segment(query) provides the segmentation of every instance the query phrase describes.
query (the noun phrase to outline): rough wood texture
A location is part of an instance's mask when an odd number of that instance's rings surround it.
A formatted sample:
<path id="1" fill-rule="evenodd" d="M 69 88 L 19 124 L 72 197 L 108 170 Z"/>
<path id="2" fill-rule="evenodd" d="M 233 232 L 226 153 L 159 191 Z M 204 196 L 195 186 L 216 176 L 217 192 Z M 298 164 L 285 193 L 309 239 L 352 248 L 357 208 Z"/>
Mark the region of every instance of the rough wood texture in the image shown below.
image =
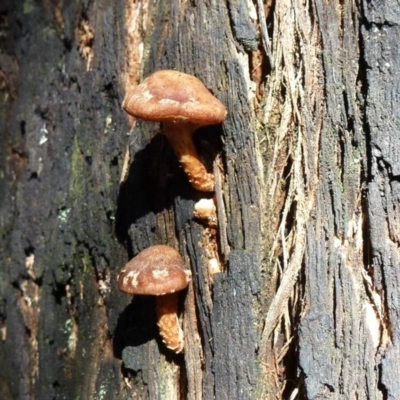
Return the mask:
<path id="1" fill-rule="evenodd" d="M 255 334 L 254 327 L 257 323 L 255 310 L 257 309 L 257 298 L 260 294 L 260 276 L 259 263 L 255 254 L 242 251 L 232 251 L 229 256 L 229 274 L 217 274 L 214 289 L 214 303 L 212 319 L 214 352 L 215 386 L 215 391 L 218 395 L 218 399 L 247 399 L 252 398 L 258 377 L 258 367 L 254 356 L 249 358 L 249 353 L 254 355 L 258 345 L 258 338 Z"/>
<path id="2" fill-rule="evenodd" d="M 1 273 L 0 300 L 2 337 L 0 347 L 1 370 L 0 375 L 1 399 L 93 398 L 106 395 L 110 398 L 120 393 L 119 361 L 114 357 L 111 340 L 118 316 L 117 299 L 123 299 L 115 290 L 114 272 L 126 257 L 115 239 L 114 220 L 124 134 L 129 128 L 120 109 L 119 86 L 116 80 L 122 55 L 117 56 L 122 41 L 114 24 L 103 24 L 104 19 L 111 18 L 112 12 L 99 4 L 95 9 L 85 3 L 18 2 L 1 1 L 1 114 L 0 118 L 1 162 L 1 246 L 0 269 Z M 95 57 L 89 62 L 93 44 L 89 38 L 95 26 L 96 32 L 96 45 L 100 55 L 109 54 L 113 57 Z"/>
<path id="3" fill-rule="evenodd" d="M 6 0 L 0 3 L 0 399 L 13 399 L 290 399 L 399 399 L 399 248 L 400 149 L 398 46 L 400 7 L 393 1 L 260 1 L 128 1 L 124 2 L 90 1 L 62 2 Z M 120 108 L 125 91 L 155 70 L 169 68 L 196 75 L 229 109 L 224 125 L 200 129 L 194 139 L 209 172 L 215 173 L 218 226 L 208 226 L 193 216 L 195 201 L 213 196 L 192 189 L 158 124 L 130 120 Z M 157 330 L 154 297 L 124 295 L 116 290 L 116 276 L 127 260 L 151 244 L 167 244 L 179 250 L 194 275 L 190 287 L 180 295 L 180 316 L 185 335 L 185 353 L 175 354 L 164 347 Z M 210 269 L 210 260 L 222 270 L 214 276 Z"/>
<path id="4" fill-rule="evenodd" d="M 208 267 L 209 257 L 216 257 L 228 268 L 228 252 L 239 250 L 253 253 L 250 265 L 257 269 L 257 253 L 259 249 L 259 184 L 255 153 L 255 133 L 248 89 L 248 66 L 243 48 L 254 48 L 257 43 L 256 29 L 244 2 L 223 3 L 138 2 L 111 4 L 104 2 L 53 3 L 26 1 L 22 3 L 3 2 L 1 6 L 2 35 L 1 76 L 2 89 L 1 120 L 1 180 L 1 251 L 1 315 L 3 338 L 0 348 L 2 363 L 0 376 L 3 399 L 58 398 L 213 398 L 216 380 L 220 389 L 225 387 L 225 372 L 215 368 L 214 354 L 225 354 L 223 344 L 214 345 L 213 338 L 225 329 L 213 316 L 213 296 L 220 298 L 219 309 L 225 325 L 232 323 L 220 290 L 234 285 L 244 273 L 243 266 L 226 270 L 213 287 Z M 158 125 L 138 122 L 129 137 L 128 118 L 119 107 L 126 89 L 151 72 L 162 68 L 174 68 L 196 75 L 232 110 L 224 126 L 204 130 L 197 135 L 197 144 L 210 172 L 218 152 L 222 154 L 214 168 L 219 172 L 218 209 L 227 217 L 222 232 L 205 227 L 193 217 L 194 202 L 204 196 L 190 187 L 167 141 L 157 133 Z M 185 356 L 174 355 L 163 346 L 157 333 L 153 299 L 125 296 L 117 292 L 115 279 L 126 260 L 147 246 L 158 243 L 168 244 L 178 248 L 194 272 L 193 286 L 181 298 L 187 349 Z M 243 354 L 255 368 L 257 325 L 245 325 L 253 352 Z M 247 277 L 239 294 L 248 305 L 253 297 Z M 237 321 L 238 336 L 249 318 Z M 230 26 L 230 15 L 233 20 L 239 53 Z M 219 237 L 224 238 L 223 251 L 218 250 Z"/>
<path id="5" fill-rule="evenodd" d="M 374 298 L 375 313 L 379 323 L 378 362 L 381 369 L 380 379 L 382 398 L 395 399 L 400 396 L 400 382 L 396 377 L 400 368 L 400 311 L 399 307 L 400 291 L 400 257 L 399 253 L 400 235 L 399 219 L 400 215 L 400 118 L 399 109 L 400 95 L 399 60 L 398 43 L 396 39 L 400 32 L 399 22 L 400 8 L 399 4 L 393 1 L 380 1 L 375 4 L 365 4 L 365 21 L 361 35 L 364 46 L 364 59 L 367 67 L 366 82 L 366 122 L 368 146 L 368 212 L 371 249 L 369 254 L 371 283 L 370 296 Z"/>
<path id="6" fill-rule="evenodd" d="M 399 242 L 397 221 L 399 206 L 397 175 L 399 133 L 397 75 L 394 71 L 398 64 L 395 37 L 398 33 L 397 22 L 390 17 L 400 11 L 393 2 L 363 2 L 364 17 L 359 20 L 360 10 L 354 2 L 347 1 L 340 5 L 340 12 L 333 12 L 333 5 L 320 1 L 315 1 L 315 13 L 318 17 L 324 49 L 323 58 L 327 112 L 321 133 L 320 168 L 321 184 L 317 194 L 313 218 L 307 230 L 307 248 L 305 258 L 305 275 L 307 282 L 307 311 L 300 324 L 300 365 L 304 374 L 307 399 L 340 399 L 344 398 L 375 399 L 397 398 L 399 394 L 398 380 L 394 378 L 399 369 L 398 336 L 399 315 L 398 308 L 399 259 L 397 250 Z"/>
<path id="7" fill-rule="evenodd" d="M 398 396 L 397 380 L 393 376 L 398 371 L 397 340 L 398 313 L 396 304 L 398 258 L 394 249 L 398 247 L 398 199 L 396 195 L 396 163 L 398 158 L 397 83 L 395 70 L 398 58 L 394 43 L 397 24 L 392 2 L 326 2 L 317 0 L 308 4 L 287 1 L 275 3 L 272 48 L 272 70 L 265 88 L 264 101 L 260 113 L 271 138 L 262 147 L 262 155 L 270 155 L 266 168 L 266 187 L 268 194 L 263 202 L 273 217 L 278 210 L 280 218 L 268 220 L 272 233 L 270 237 L 264 227 L 264 241 L 272 247 L 271 257 L 278 265 L 279 286 L 266 315 L 260 350 L 266 375 L 272 369 L 277 376 L 296 377 L 298 384 L 291 388 L 283 384 L 284 396 L 302 396 L 308 399 L 331 398 L 385 398 Z M 259 379 L 258 389 L 259 397 L 267 397 L 268 390 Z M 274 340 L 275 346 L 270 349 L 270 340 Z"/>

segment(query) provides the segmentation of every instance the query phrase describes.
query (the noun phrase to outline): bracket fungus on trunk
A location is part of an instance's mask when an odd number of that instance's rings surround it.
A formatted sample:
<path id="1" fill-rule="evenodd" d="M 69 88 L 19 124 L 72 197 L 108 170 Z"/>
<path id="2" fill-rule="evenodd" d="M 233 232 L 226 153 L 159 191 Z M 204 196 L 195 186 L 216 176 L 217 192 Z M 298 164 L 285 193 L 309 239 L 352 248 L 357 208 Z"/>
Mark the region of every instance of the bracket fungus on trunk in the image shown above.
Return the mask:
<path id="1" fill-rule="evenodd" d="M 149 121 L 159 121 L 163 123 L 163 132 L 167 137 L 192 185 L 197 190 L 210 192 L 214 190 L 214 174 L 208 173 L 201 161 L 192 139 L 193 132 L 203 126 L 219 124 L 225 120 L 227 113 L 225 106 L 215 97 L 210 92 L 197 77 L 173 70 L 162 70 L 151 75 L 140 84 L 126 94 L 122 106 L 125 111 L 133 117 Z"/>
<path id="2" fill-rule="evenodd" d="M 157 321 L 162 339 L 168 348 L 178 353 L 182 352 L 184 347 L 184 336 L 177 317 L 178 305 L 178 296 L 177 292 L 186 288 L 191 280 L 191 272 L 186 268 L 183 260 L 179 253 L 174 249 L 168 246 L 162 245 L 154 245 L 142 251 L 127 263 L 118 278 L 118 289 L 126 293 L 136 295 L 156 295 L 156 303 Z"/>

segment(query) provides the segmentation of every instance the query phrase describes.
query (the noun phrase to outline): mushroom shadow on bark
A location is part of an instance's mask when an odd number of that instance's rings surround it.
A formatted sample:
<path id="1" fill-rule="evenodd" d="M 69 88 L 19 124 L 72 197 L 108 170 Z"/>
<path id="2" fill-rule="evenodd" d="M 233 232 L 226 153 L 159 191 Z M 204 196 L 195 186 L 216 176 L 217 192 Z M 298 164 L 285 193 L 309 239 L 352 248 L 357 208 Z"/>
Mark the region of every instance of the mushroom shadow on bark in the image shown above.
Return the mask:
<path id="1" fill-rule="evenodd" d="M 137 224 L 138 226 L 147 225 L 142 229 L 148 229 L 153 230 L 153 224 L 155 223 L 154 215 L 172 206 L 173 199 L 170 192 L 171 164 L 174 162 L 173 155 L 169 150 L 165 139 L 160 135 L 155 135 L 148 144 L 141 149 L 135 152 L 133 158 L 131 149 L 131 159 L 125 179 L 121 184 L 117 201 L 116 222 L 115 228 L 117 239 L 127 248 L 130 259 L 138 250 L 132 248 L 131 239 L 129 235 L 129 230 L 132 224 L 144 217 L 150 219 L 143 224 Z M 141 249 L 151 244 L 151 239 L 146 243 L 141 243 Z M 135 130 L 134 135 L 142 135 L 141 131 Z M 135 138 L 130 137 L 130 142 L 135 141 Z M 144 232 L 141 236 L 146 236 Z"/>
<path id="2" fill-rule="evenodd" d="M 173 359 L 182 356 L 167 348 L 162 341 L 157 323 L 156 308 L 156 296 L 135 295 L 132 300 L 119 315 L 114 333 L 113 342 L 113 353 L 115 358 L 123 360 L 125 365 L 128 369 L 135 369 L 130 366 L 129 360 L 123 357 L 123 351 L 127 350 L 129 354 L 140 352 L 139 348 L 149 342 L 155 339 L 160 352 Z M 183 300 L 187 293 L 187 289 L 183 289 L 178 295 L 178 314 L 181 315 L 183 306 Z"/>
<path id="3" fill-rule="evenodd" d="M 206 167 L 209 172 L 213 172 L 213 163 L 217 156 L 222 150 L 222 139 L 223 133 L 221 124 L 217 125 L 211 125 L 199 128 L 195 131 L 193 135 L 193 139 L 194 143 L 200 154 L 202 161 Z M 204 192 L 199 192 L 203 197 L 206 193 Z"/>
<path id="4" fill-rule="evenodd" d="M 156 313 L 155 296 L 134 296 L 131 303 L 127 306 L 119 316 L 113 339 L 113 350 L 115 358 L 122 359 L 122 352 L 125 347 L 138 347 L 156 338 L 158 334 L 158 330 L 156 318 Z"/>
<path id="5" fill-rule="evenodd" d="M 192 187 L 180 165 L 166 137 L 162 134 L 155 134 L 148 144 L 141 149 L 135 152 L 130 162 L 126 178 L 121 185 L 118 197 L 115 228 L 117 239 L 127 248 L 129 259 L 144 248 L 156 243 L 151 236 L 155 229 L 156 220 L 155 215 L 166 209 L 170 209 L 177 200 L 192 200 L 196 202 L 202 198 L 211 198 L 213 193 L 200 192 Z M 208 170 L 212 172 L 214 159 L 221 150 L 222 146 L 222 129 L 220 125 L 199 128 L 194 135 L 194 141 Z M 144 135 L 146 130 L 156 130 L 156 124 L 151 124 L 147 128 L 141 126 L 150 122 L 138 121 L 138 127 L 130 138 L 130 142 L 134 142 L 136 136 Z M 136 230 L 143 230 L 138 233 L 142 241 L 145 237 L 147 242 L 137 244 L 133 243 L 129 231 L 134 223 Z M 138 220 L 146 216 L 146 221 L 138 224 Z M 192 210 L 187 216 L 192 217 Z"/>
<path id="6" fill-rule="evenodd" d="M 193 220 L 194 203 L 203 198 L 212 198 L 213 194 L 198 191 L 192 187 L 180 165 L 166 137 L 162 134 L 157 134 L 145 145 L 141 147 L 140 143 L 146 141 L 140 139 L 140 135 L 148 136 L 152 131 L 156 131 L 156 124 L 150 124 L 144 121 L 138 121 L 137 127 L 128 142 L 132 143 L 131 158 L 126 178 L 121 185 L 117 203 L 116 221 L 116 235 L 118 240 L 127 250 L 129 260 L 143 249 L 160 242 L 156 234 L 157 222 L 157 214 L 166 209 L 175 208 L 175 228 L 178 232 L 186 225 L 188 220 Z M 135 296 L 132 301 L 122 312 L 117 321 L 113 343 L 114 355 L 118 358 L 122 358 L 124 349 L 136 353 L 142 345 L 155 338 L 159 346 L 160 351 L 168 355 L 173 352 L 165 348 L 158 333 L 156 315 L 155 298 L 151 296 Z M 208 170 L 212 171 L 214 159 L 222 147 L 222 129 L 220 125 L 199 128 L 194 135 L 194 141 Z M 182 297 L 187 291 L 183 291 L 180 296 L 179 307 L 182 307 Z M 118 271 L 122 270 L 123 265 L 115 267 Z M 144 128 L 143 124 L 149 125 Z"/>

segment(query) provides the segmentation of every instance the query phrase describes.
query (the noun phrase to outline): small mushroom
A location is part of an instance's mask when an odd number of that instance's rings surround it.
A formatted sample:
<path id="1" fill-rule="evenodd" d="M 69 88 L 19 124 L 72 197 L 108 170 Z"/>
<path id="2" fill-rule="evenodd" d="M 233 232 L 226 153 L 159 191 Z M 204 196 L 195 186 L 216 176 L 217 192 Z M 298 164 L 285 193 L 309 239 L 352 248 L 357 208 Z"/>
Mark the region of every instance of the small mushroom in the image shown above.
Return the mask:
<path id="1" fill-rule="evenodd" d="M 201 81 L 195 77 L 181 72 L 170 70 L 163 70 L 154 73 L 132 90 L 128 92 L 123 102 L 122 107 L 126 112 L 134 117 L 149 121 L 159 121 L 163 123 L 163 132 L 167 137 L 192 185 L 196 189 L 209 192 L 214 190 L 214 178 L 213 174 L 208 173 L 201 161 L 192 139 L 193 132 L 203 126 L 218 124 L 223 122 L 227 114 L 225 106 L 211 94 Z"/>
<path id="2" fill-rule="evenodd" d="M 127 263 L 118 278 L 118 289 L 126 293 L 135 295 L 156 295 L 156 303 L 157 321 L 162 339 L 168 348 L 178 353 L 183 352 L 184 342 L 184 336 L 177 317 L 178 303 L 178 296 L 177 292 L 186 288 L 191 279 L 191 272 L 185 268 L 184 261 L 178 252 L 174 249 L 168 246 L 162 245 L 155 245 L 144 250 Z"/>
<path id="3" fill-rule="evenodd" d="M 216 206 L 214 200 L 215 199 L 200 199 L 199 201 L 195 203 L 194 208 L 194 215 L 195 217 L 200 219 L 206 221 L 209 226 L 217 227 L 217 213 Z"/>

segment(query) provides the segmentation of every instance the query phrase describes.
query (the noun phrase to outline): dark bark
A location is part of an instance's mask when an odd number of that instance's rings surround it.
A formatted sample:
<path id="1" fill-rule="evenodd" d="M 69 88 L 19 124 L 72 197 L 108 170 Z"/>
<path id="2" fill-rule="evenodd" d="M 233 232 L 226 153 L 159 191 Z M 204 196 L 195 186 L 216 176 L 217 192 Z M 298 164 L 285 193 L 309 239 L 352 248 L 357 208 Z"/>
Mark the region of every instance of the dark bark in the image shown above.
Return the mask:
<path id="1" fill-rule="evenodd" d="M 394 378 L 399 369 L 398 335 L 399 259 L 397 250 L 399 241 L 398 231 L 399 201 L 397 185 L 399 146 L 398 90 L 397 67 L 399 58 L 397 49 L 398 22 L 395 17 L 400 10 L 394 2 L 344 2 L 340 14 L 333 13 L 331 6 L 322 1 L 316 1 L 314 14 L 318 15 L 324 52 L 323 56 L 327 113 L 321 135 L 320 175 L 322 184 L 317 193 L 314 217 L 308 229 L 305 262 L 308 310 L 300 325 L 300 365 L 304 373 L 308 399 L 331 398 L 393 399 L 399 396 L 398 380 Z"/>
<path id="2" fill-rule="evenodd" d="M 400 11 L 394 1 L 285 1 L 250 4 L 244 1 L 194 1 L 72 2 L 28 0 L 23 2 L 4 1 L 0 6 L 0 399 L 129 399 L 220 399 L 325 398 L 394 399 L 400 397 L 399 379 L 399 185 L 398 28 Z M 200 129 L 194 139 L 208 170 L 216 174 L 217 227 L 204 224 L 192 215 L 196 200 L 214 195 L 201 193 L 190 186 L 158 124 L 130 120 L 120 107 L 126 89 L 158 69 L 177 69 L 197 76 L 228 107 L 228 117 L 222 125 Z M 177 355 L 165 348 L 157 331 L 154 298 L 143 296 L 132 298 L 117 291 L 116 277 L 126 261 L 151 244 L 168 244 L 179 250 L 193 274 L 192 284 L 180 296 L 180 315 L 185 335 L 185 353 Z M 209 270 L 209 259 L 217 259 L 223 271 L 214 276 Z"/>
<path id="3" fill-rule="evenodd" d="M 114 282 L 115 272 L 126 258 L 115 238 L 114 223 L 124 132 L 129 129 L 120 109 L 119 85 L 116 79 L 118 71 L 118 52 L 122 39 L 116 33 L 114 24 L 98 23 L 96 41 L 100 54 L 110 54 L 109 58 L 94 58 L 91 71 L 87 71 L 87 61 L 79 52 L 79 39 L 84 33 L 80 30 L 90 14 L 94 25 L 97 19 L 111 19 L 114 11 L 122 17 L 123 9 L 90 8 L 83 3 L 53 4 L 49 2 L 5 2 L 1 6 L 1 49 L 2 93 L 0 125 L 1 145 L 1 318 L 4 337 L 0 345 L 2 399 L 59 398 L 93 398 L 93 394 L 105 391 L 109 395 L 119 392 L 119 362 L 113 356 L 110 338 L 114 331 L 119 313 L 118 300 Z"/>
<path id="4" fill-rule="evenodd" d="M 213 398 L 216 385 L 226 387 L 225 363 L 216 369 L 214 357 L 222 364 L 227 350 L 223 340 L 215 340 L 232 321 L 228 309 L 232 294 L 225 300 L 221 289 L 232 287 L 245 276 L 237 299 L 250 307 L 257 292 L 250 288 L 258 285 L 257 256 L 259 249 L 259 201 L 254 130 L 251 125 L 251 105 L 247 96 L 243 67 L 231 49 L 233 41 L 225 4 L 187 4 L 181 10 L 176 2 L 144 3 L 134 22 L 147 25 L 141 70 L 126 71 L 124 65 L 137 49 L 132 44 L 140 35 L 130 38 L 126 30 L 130 11 L 138 5 L 78 2 L 69 4 L 38 2 L 2 4 L 2 57 L 1 62 L 3 97 L 1 115 L 2 208 L 1 311 L 3 329 L 1 387 L 5 398 L 124 398 L 131 395 L 141 398 L 177 398 L 178 394 L 192 398 Z M 196 140 L 209 169 L 224 147 L 223 157 L 215 169 L 219 176 L 218 198 L 226 204 L 218 206 L 221 217 L 225 208 L 226 221 L 220 231 L 207 228 L 193 218 L 193 203 L 204 196 L 190 187 L 164 137 L 159 135 L 155 124 L 139 122 L 129 138 L 127 119 L 120 106 L 127 82 L 123 74 L 137 79 L 161 68 L 175 68 L 197 75 L 232 110 L 224 126 L 202 130 Z M 185 356 L 173 354 L 165 349 L 157 334 L 153 299 L 130 298 L 117 292 L 115 278 L 126 260 L 142 249 L 157 243 L 169 244 L 179 249 L 193 270 L 193 286 L 181 298 L 187 339 Z M 238 344 L 242 324 L 247 333 L 249 354 L 242 353 L 251 363 L 251 383 L 256 379 L 256 335 L 256 313 L 236 323 L 230 354 Z M 255 45 L 257 36 L 243 3 L 231 5 L 235 28 L 246 47 Z M 212 287 L 208 270 L 208 246 L 214 250 L 226 269 Z M 129 169 L 123 183 L 119 184 L 127 144 L 130 154 Z M 213 316 L 213 294 L 216 298 L 223 324 Z M 218 250 L 220 238 L 223 244 L 222 251 Z M 241 257 L 248 261 L 243 265 L 239 263 Z M 247 276 L 247 266 L 254 272 Z M 240 379 L 235 390 L 240 391 Z"/>

